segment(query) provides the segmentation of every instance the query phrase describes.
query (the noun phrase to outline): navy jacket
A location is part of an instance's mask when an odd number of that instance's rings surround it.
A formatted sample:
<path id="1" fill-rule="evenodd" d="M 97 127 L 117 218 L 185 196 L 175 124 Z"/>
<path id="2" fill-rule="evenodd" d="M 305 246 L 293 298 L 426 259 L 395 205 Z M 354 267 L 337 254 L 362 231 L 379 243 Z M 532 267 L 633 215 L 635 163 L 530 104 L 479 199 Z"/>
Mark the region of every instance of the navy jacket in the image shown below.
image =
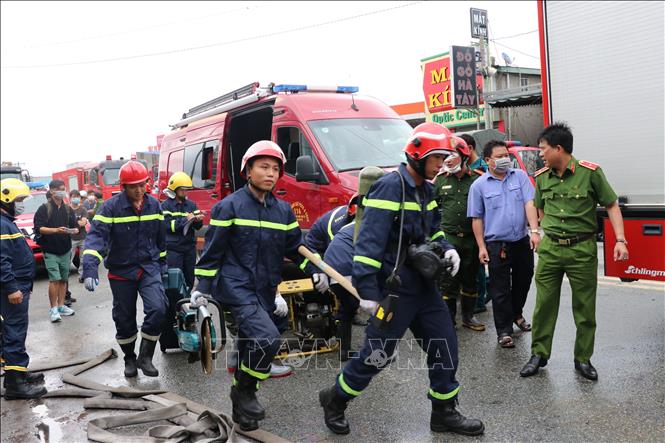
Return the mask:
<path id="1" fill-rule="evenodd" d="M 35 264 L 33 254 L 24 236 L 17 227 L 14 222 L 14 218 L 3 210 L 0 216 L 0 284 L 2 296 L 6 296 L 19 290 L 25 288 L 26 285 L 32 286 L 32 281 L 35 275 Z"/>
<path id="2" fill-rule="evenodd" d="M 337 232 L 325 251 L 324 262 L 329 265 L 344 277 L 350 277 L 352 273 L 354 249 L 353 236 L 355 227 L 355 223 L 351 222 L 343 227 Z"/>
<path id="3" fill-rule="evenodd" d="M 399 217 L 402 192 L 400 179 L 397 173 L 393 172 L 385 175 L 376 181 L 371 187 L 363 201 L 364 213 L 356 243 L 353 260 L 353 284 L 363 299 L 378 301 L 388 295 L 388 290 L 385 286 L 385 280 L 391 273 L 396 262 L 399 233 Z M 405 204 L 402 248 L 406 250 L 410 244 L 422 244 L 428 239 L 439 241 L 445 251 L 453 248 L 444 238 L 444 234 L 440 229 L 440 213 L 434 197 L 432 184 L 426 181 L 420 187 L 420 198 L 416 198 L 416 186 L 405 165 L 401 164 L 398 170 L 405 179 Z M 407 260 L 399 271 L 402 284 L 397 293 L 415 296 L 433 291 L 438 293 L 436 281 L 426 281 L 416 269 L 412 268 Z"/>
<path id="4" fill-rule="evenodd" d="M 337 232 L 345 225 L 353 221 L 353 217 L 348 216 L 348 206 L 342 205 L 329 211 L 324 214 L 311 226 L 310 230 L 305 237 L 305 243 L 308 249 L 321 255 L 325 253 L 328 246 Z"/>
<path id="5" fill-rule="evenodd" d="M 303 244 L 302 233 L 294 215 L 288 203 L 277 199 L 270 193 L 266 195 L 265 203 L 261 203 L 251 192 L 247 185 L 214 205 L 209 228 L 206 233 L 204 250 L 196 266 L 195 273 L 199 280 L 197 290 L 203 293 L 212 294 L 225 305 L 243 305 L 258 303 L 266 310 L 273 311 L 276 288 L 281 281 L 283 258 L 287 257 L 309 274 L 320 272 L 297 252 L 297 248 Z"/>
<path id="6" fill-rule="evenodd" d="M 183 235 L 183 229 L 187 222 L 187 214 L 192 213 L 198 209 L 196 204 L 192 200 L 185 199 L 182 203 L 175 199 L 169 198 L 161 203 L 166 233 L 166 240 L 167 250 L 171 250 L 180 252 L 184 252 L 195 248 L 196 240 L 195 230 L 201 229 L 203 222 L 199 221 L 193 222 L 188 230 L 187 235 Z"/>
<path id="7" fill-rule="evenodd" d="M 103 260 L 107 269 L 115 275 L 133 280 L 138 278 L 142 270 L 153 276 L 166 272 L 166 249 L 164 219 L 159 202 L 153 197 L 145 193 L 143 206 L 140 215 L 136 213 L 125 192 L 120 192 L 102 204 L 93 218 L 86 240 L 83 255 L 83 277 L 98 278 L 98 265 Z"/>

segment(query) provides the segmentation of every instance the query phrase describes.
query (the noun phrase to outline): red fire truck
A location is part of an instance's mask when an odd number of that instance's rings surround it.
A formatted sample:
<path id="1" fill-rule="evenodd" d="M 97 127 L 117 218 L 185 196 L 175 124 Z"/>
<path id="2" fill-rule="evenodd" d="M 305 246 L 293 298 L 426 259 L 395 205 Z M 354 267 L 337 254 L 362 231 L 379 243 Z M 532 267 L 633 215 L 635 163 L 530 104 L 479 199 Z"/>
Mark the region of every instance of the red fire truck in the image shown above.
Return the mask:
<path id="1" fill-rule="evenodd" d="M 665 280 L 665 186 L 662 169 L 665 159 L 663 140 L 664 51 L 663 42 L 663 2 L 568 2 L 539 0 L 538 5 L 541 57 L 544 123 L 564 121 L 571 125 L 575 137 L 574 154 L 578 159 L 586 159 L 600 164 L 619 198 L 630 255 L 629 261 L 614 262 L 612 255 L 615 243 L 615 236 L 604 211 L 599 210 L 603 221 L 605 274 L 627 281 L 639 279 Z M 632 110 L 624 113 L 627 102 Z"/>

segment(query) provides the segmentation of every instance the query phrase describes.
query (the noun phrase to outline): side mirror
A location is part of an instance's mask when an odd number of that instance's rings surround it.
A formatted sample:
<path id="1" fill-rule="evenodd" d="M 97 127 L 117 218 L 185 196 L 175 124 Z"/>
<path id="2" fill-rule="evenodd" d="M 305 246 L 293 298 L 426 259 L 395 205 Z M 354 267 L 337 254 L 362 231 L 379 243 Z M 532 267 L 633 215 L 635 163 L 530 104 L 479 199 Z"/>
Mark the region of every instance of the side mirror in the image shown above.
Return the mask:
<path id="1" fill-rule="evenodd" d="M 296 181 L 312 182 L 319 183 L 321 179 L 321 173 L 315 170 L 315 163 L 311 156 L 307 155 L 302 155 L 304 156 L 299 156 L 296 160 Z"/>

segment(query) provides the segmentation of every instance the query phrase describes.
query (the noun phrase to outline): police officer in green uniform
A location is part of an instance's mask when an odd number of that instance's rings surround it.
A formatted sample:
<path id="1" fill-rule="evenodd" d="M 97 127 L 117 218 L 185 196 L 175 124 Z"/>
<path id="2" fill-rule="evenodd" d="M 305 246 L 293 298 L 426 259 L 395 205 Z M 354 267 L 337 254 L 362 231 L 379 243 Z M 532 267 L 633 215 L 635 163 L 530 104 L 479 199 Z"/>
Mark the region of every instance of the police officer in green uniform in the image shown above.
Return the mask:
<path id="1" fill-rule="evenodd" d="M 573 314 L 577 330 L 574 353 L 574 367 L 584 378 L 597 381 L 597 372 L 590 361 L 593 351 L 596 325 L 595 312 L 597 280 L 596 209 L 597 203 L 605 207 L 617 240 L 613 253 L 615 261 L 628 259 L 627 242 L 624 235 L 623 222 L 616 195 L 607 181 L 599 165 L 572 157 L 573 136 L 566 124 L 556 123 L 545 128 L 539 137 L 540 154 L 547 166 L 536 173 L 536 185 L 535 205 L 538 209 L 545 235 L 538 249 L 538 261 L 535 274 L 537 296 L 532 325 L 532 357 L 519 373 L 523 378 L 536 374 L 539 368 L 545 366 L 550 355 L 554 331 L 559 308 L 560 293 L 563 275 L 567 275 L 571 285 Z"/>
<path id="2" fill-rule="evenodd" d="M 451 148 L 451 154 L 445 159 L 442 173 L 435 180 L 434 193 L 441 212 L 441 229 L 444 233 L 446 239 L 454 246 L 461 258 L 461 264 L 459 272 L 453 277 L 447 274 L 441 280 L 441 293 L 448 306 L 453 323 L 455 324 L 456 308 L 458 297 L 460 300 L 463 326 L 475 331 L 485 331 L 485 325 L 480 322 L 473 316 L 478 295 L 476 277 L 479 265 L 478 252 L 478 247 L 473 235 L 471 218 L 467 217 L 467 199 L 471 185 L 483 172 L 469 169 L 468 164 L 470 154 L 468 145 L 462 138 L 452 137 L 455 146 Z"/>

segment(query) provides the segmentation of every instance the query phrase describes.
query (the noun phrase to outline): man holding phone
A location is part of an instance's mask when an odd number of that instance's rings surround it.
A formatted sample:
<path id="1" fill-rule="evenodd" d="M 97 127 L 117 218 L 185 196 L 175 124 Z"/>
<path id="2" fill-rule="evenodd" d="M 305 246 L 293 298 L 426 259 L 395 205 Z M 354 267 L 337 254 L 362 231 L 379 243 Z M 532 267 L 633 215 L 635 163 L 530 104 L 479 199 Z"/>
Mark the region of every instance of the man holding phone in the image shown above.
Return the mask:
<path id="1" fill-rule="evenodd" d="M 49 191 L 51 198 L 38 209 L 34 218 L 34 230 L 36 234 L 36 240 L 44 252 L 44 260 L 49 278 L 49 294 L 50 306 L 49 314 L 52 322 L 61 322 L 61 315 L 68 316 L 74 315 L 75 311 L 65 305 L 65 296 L 71 258 L 71 235 L 79 233 L 79 227 L 74 213 L 68 205 L 63 203 L 67 195 L 64 182 L 60 180 L 52 180 L 49 185 Z"/>

